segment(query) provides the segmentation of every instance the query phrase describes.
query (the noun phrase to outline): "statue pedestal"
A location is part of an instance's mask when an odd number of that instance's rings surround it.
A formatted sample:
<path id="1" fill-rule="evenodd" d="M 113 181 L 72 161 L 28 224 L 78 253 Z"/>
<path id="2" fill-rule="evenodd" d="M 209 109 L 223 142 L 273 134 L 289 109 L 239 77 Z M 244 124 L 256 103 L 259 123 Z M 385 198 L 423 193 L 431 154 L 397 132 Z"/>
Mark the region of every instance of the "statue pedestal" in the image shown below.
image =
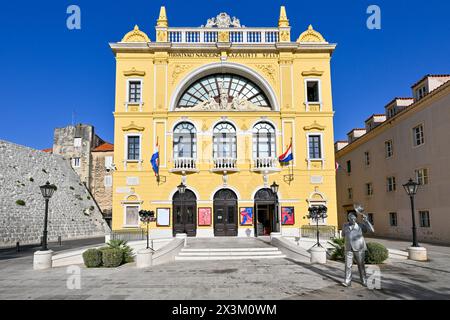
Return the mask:
<path id="1" fill-rule="evenodd" d="M 326 262 L 326 249 L 321 247 L 314 247 L 309 250 L 311 255 L 310 260 L 310 261 L 312 264 L 316 263 L 321 264 L 325 264 Z"/>
<path id="2" fill-rule="evenodd" d="M 33 264 L 33 269 L 36 270 L 40 270 L 52 268 L 52 259 L 53 251 L 51 250 L 46 250 L 44 251 L 37 251 L 34 253 Z"/>
<path id="3" fill-rule="evenodd" d="M 427 261 L 427 252 L 426 248 L 422 247 L 410 247 L 407 249 L 408 253 L 408 259 L 418 261 Z"/>
<path id="4" fill-rule="evenodd" d="M 153 251 L 150 249 L 142 249 L 137 252 L 137 256 L 136 263 L 137 268 L 144 268 L 151 267 L 152 265 L 152 259 Z"/>

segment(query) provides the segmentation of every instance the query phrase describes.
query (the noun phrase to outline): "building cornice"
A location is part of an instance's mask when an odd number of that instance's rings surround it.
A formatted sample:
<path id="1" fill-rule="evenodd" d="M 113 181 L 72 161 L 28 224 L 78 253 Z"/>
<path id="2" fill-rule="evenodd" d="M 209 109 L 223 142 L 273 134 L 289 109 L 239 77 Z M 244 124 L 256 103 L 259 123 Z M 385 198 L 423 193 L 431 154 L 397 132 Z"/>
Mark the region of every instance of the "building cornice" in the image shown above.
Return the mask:
<path id="1" fill-rule="evenodd" d="M 346 146 L 340 150 L 336 152 L 336 159 L 337 159 L 349 153 L 363 144 L 370 140 L 374 138 L 400 121 L 402 121 L 409 117 L 413 114 L 418 112 L 428 107 L 439 98 L 448 94 L 450 94 L 450 81 L 447 82 L 430 93 L 421 99 L 417 101 L 400 112 L 391 118 L 390 118 L 368 132 L 356 140 L 350 143 Z"/>

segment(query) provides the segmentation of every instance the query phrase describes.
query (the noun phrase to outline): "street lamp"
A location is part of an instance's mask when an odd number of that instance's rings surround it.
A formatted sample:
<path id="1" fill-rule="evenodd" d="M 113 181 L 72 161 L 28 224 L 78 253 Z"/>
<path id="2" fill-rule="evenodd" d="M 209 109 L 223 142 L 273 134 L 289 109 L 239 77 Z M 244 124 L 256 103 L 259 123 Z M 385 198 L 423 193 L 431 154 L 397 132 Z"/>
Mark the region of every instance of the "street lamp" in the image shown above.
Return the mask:
<path id="1" fill-rule="evenodd" d="M 42 251 L 46 251 L 48 250 L 47 245 L 47 234 L 48 210 L 48 206 L 49 200 L 52 196 L 54 192 L 57 188 L 55 185 L 51 184 L 47 181 L 45 185 L 40 186 L 40 189 L 43 196 L 45 200 L 45 210 L 44 227 L 43 236 L 42 247 Z"/>
<path id="2" fill-rule="evenodd" d="M 307 216 L 308 219 L 316 220 L 316 233 L 317 241 L 315 245 L 313 247 L 317 246 L 318 247 L 323 247 L 320 243 L 319 221 L 319 219 L 323 219 L 327 218 L 327 207 L 324 205 L 320 205 L 316 206 L 312 206 L 308 208 L 309 213 Z"/>
<path id="3" fill-rule="evenodd" d="M 179 193 L 180 193 L 181 211 L 181 216 L 183 221 L 184 219 L 183 214 L 184 208 L 184 204 L 183 202 L 184 198 L 184 194 L 186 190 L 186 185 L 182 182 L 177 187 Z M 183 229 L 183 233 L 186 233 L 186 225 L 184 222 L 183 226 L 184 230 Z"/>
<path id="4" fill-rule="evenodd" d="M 280 232 L 279 225 L 279 216 L 278 199 L 278 195 L 279 185 L 274 181 L 270 187 L 272 191 L 275 196 L 275 200 L 276 218 L 276 232 Z"/>
<path id="5" fill-rule="evenodd" d="M 410 178 L 408 182 L 405 184 L 403 186 L 406 192 L 410 198 L 411 205 L 412 223 L 413 240 L 413 244 L 412 247 L 419 247 L 419 245 L 417 239 L 416 228 L 415 217 L 414 200 L 414 196 L 416 195 L 418 188 L 419 184 Z"/>
<path id="6" fill-rule="evenodd" d="M 147 231 L 147 245 L 146 249 L 149 249 L 149 223 L 155 221 L 155 215 L 154 211 L 142 210 L 139 211 L 140 220 L 145 223 L 146 223 Z M 151 249 L 153 251 L 154 251 L 152 247 Z"/>

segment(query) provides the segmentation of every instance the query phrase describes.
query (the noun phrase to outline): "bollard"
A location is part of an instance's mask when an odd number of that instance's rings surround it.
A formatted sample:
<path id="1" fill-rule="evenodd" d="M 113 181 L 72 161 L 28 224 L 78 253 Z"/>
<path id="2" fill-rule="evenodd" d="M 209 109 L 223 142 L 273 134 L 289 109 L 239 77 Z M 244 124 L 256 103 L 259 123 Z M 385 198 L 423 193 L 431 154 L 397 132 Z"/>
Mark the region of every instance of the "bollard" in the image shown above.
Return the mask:
<path id="1" fill-rule="evenodd" d="M 62 239 L 60 234 L 58 237 L 58 240 L 59 246 L 62 246 Z"/>
<path id="2" fill-rule="evenodd" d="M 20 250 L 20 244 L 18 240 L 16 243 L 16 252 L 19 252 Z"/>

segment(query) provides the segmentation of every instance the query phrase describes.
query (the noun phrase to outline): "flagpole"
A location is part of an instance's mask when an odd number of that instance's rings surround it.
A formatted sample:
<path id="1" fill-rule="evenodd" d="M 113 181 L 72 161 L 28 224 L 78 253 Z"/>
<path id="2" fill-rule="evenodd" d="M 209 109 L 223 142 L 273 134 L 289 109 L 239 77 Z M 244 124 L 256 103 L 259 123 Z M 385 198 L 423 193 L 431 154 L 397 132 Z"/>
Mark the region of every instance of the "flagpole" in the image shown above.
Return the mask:
<path id="1" fill-rule="evenodd" d="M 293 181 L 294 180 L 293 167 L 293 161 L 295 160 L 291 160 L 291 174 L 290 181 Z M 291 136 L 290 141 L 291 139 L 290 143 L 291 147 L 291 152 L 293 152 L 292 141 L 293 143 L 293 139 Z"/>

